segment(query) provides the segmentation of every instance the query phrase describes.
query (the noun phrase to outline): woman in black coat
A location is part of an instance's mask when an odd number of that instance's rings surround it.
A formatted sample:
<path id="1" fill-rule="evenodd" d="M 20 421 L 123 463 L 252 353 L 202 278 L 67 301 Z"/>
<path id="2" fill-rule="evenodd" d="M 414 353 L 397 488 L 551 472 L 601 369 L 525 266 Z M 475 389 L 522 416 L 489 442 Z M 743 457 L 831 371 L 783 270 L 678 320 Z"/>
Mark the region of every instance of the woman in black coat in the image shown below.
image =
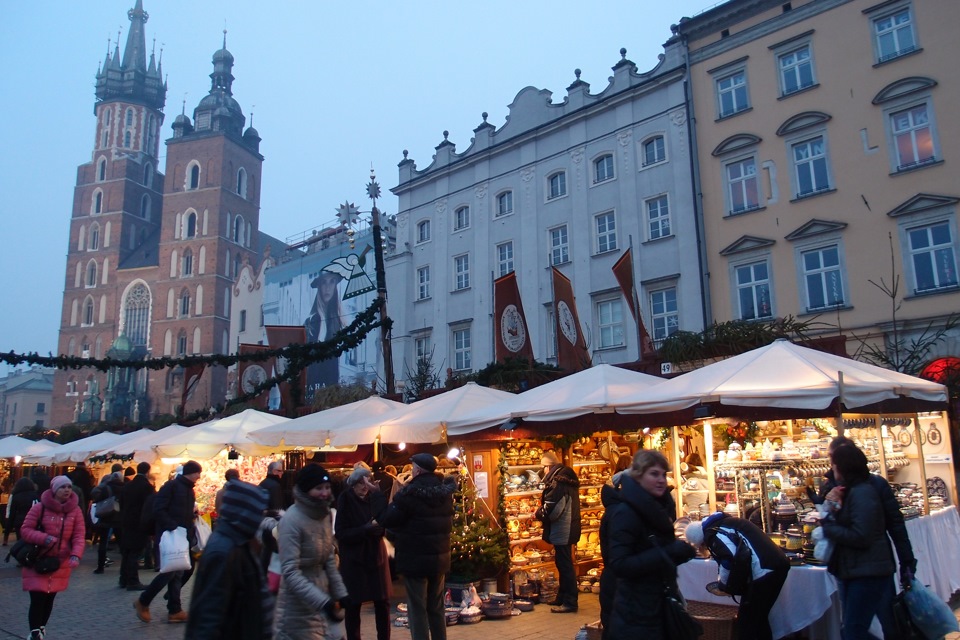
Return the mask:
<path id="1" fill-rule="evenodd" d="M 28 477 L 21 477 L 14 486 L 10 499 L 10 507 L 9 530 L 15 532 L 17 540 L 21 539 L 20 529 L 28 512 L 34 503 L 38 501 L 40 495 L 37 489 L 37 485 Z"/>
<path id="2" fill-rule="evenodd" d="M 667 487 L 668 462 L 660 452 L 642 449 L 635 454 L 630 469 L 621 476 L 618 492 L 607 491 L 608 505 L 601 524 L 601 548 L 606 550 L 603 559 L 607 571 L 613 571 L 617 580 L 609 626 L 605 638 L 610 640 L 642 638 L 646 640 L 668 640 L 662 625 L 665 589 L 677 592 L 677 566 L 691 559 L 695 554 L 694 548 L 682 540 L 677 540 L 674 533 L 675 505 Z M 601 583 L 601 597 L 610 597 L 602 592 L 605 584 Z"/>
<path id="3" fill-rule="evenodd" d="M 360 640 L 360 610 L 364 602 L 373 601 L 378 640 L 390 640 L 389 604 L 392 593 L 387 552 L 383 541 L 384 528 L 374 522 L 373 516 L 386 508 L 387 502 L 386 496 L 371 479 L 371 472 L 363 467 L 357 467 L 346 480 L 346 489 L 340 493 L 338 500 L 335 533 L 339 546 L 340 560 L 340 572 L 348 591 L 345 622 L 347 640 Z"/>
<path id="4" fill-rule="evenodd" d="M 840 503 L 839 510 L 826 516 L 822 525 L 824 537 L 835 544 L 827 569 L 840 581 L 841 614 L 842 624 L 841 635 L 843 640 L 872 639 L 869 629 L 874 616 L 878 617 L 886 637 L 896 637 L 892 606 L 896 590 L 893 577 L 896 567 L 890 542 L 886 534 L 884 510 L 879 493 L 870 481 L 867 458 L 859 448 L 851 444 L 837 447 L 831 454 L 831 465 L 839 485 L 826 496 L 826 500 Z"/>

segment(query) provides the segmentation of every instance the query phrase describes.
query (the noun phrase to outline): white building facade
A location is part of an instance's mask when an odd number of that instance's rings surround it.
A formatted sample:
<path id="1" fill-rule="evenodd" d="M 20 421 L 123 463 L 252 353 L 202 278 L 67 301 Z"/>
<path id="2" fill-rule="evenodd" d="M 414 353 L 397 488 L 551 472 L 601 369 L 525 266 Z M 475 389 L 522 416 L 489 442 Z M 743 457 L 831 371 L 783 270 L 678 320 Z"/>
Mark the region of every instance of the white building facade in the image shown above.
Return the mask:
<path id="1" fill-rule="evenodd" d="M 476 128 L 470 147 L 460 154 L 445 135 L 430 165 L 420 171 L 405 152 L 399 171 L 396 251 L 386 262 L 396 371 L 410 370 L 419 356 L 431 356 L 435 370 L 462 373 L 478 370 L 494 360 L 493 280 L 515 271 L 537 361 L 557 363 L 552 311 L 551 265 L 556 267 L 573 282 L 579 316 L 594 363 L 623 363 L 640 359 L 636 325 L 611 269 L 629 246 L 633 247 L 634 278 L 645 327 L 656 341 L 678 330 L 701 331 L 709 314 L 703 299 L 701 247 L 691 179 L 691 156 L 684 86 L 684 61 L 679 46 L 668 45 L 656 68 L 641 74 L 623 51 L 606 88 L 594 95 L 578 74 L 562 102 L 553 102 L 550 91 L 527 86 L 516 95 L 505 124 L 498 129 L 485 120 Z"/>

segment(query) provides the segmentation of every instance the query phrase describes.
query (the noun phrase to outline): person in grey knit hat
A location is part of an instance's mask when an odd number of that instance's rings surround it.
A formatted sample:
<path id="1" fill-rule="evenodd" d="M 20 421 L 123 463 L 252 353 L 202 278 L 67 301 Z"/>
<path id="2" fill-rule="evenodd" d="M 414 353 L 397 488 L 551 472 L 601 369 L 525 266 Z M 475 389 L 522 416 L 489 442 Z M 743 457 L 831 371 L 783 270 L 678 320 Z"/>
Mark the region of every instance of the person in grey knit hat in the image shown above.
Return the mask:
<path id="1" fill-rule="evenodd" d="M 272 637 L 274 598 L 267 586 L 267 580 L 257 555 L 251 545 L 268 504 L 268 492 L 260 487 L 238 480 L 231 480 L 225 486 L 217 527 L 210 536 L 199 562 L 185 637 L 186 639 L 231 638 L 258 640 Z"/>

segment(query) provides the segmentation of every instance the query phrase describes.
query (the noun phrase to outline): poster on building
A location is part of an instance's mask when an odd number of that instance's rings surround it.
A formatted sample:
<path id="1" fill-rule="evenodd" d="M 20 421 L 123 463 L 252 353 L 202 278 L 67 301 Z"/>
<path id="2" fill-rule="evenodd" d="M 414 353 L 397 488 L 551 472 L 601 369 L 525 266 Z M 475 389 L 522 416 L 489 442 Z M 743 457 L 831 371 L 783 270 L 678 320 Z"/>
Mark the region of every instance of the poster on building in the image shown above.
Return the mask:
<path id="1" fill-rule="evenodd" d="M 303 327 L 307 344 L 333 340 L 341 330 L 349 326 L 359 312 L 367 308 L 375 295 L 375 287 L 371 275 L 373 268 L 372 252 L 366 247 L 343 256 L 334 251 L 312 253 L 288 262 L 268 272 L 264 311 L 266 324 Z M 358 381 L 366 381 L 366 377 L 376 376 L 376 359 L 371 362 L 364 355 L 365 349 L 357 348 L 335 357 L 313 363 L 306 368 L 306 388 L 305 399 L 309 400 L 317 390 L 327 386 Z M 275 295 L 275 302 L 270 300 Z"/>

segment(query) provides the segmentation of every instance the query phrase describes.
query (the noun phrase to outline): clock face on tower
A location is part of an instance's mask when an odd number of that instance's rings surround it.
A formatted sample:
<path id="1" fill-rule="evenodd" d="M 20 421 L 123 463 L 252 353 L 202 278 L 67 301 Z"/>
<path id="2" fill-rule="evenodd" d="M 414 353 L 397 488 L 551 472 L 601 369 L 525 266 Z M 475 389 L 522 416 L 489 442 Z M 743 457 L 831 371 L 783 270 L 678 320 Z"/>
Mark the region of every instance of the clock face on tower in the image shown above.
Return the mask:
<path id="1" fill-rule="evenodd" d="M 573 345 L 576 345 L 578 333 L 573 314 L 565 301 L 560 301 L 557 305 L 557 313 L 558 321 L 562 335 Z"/>
<path id="2" fill-rule="evenodd" d="M 266 373 L 263 367 L 257 364 L 254 364 L 247 367 L 242 375 L 241 386 L 245 393 L 252 393 L 256 387 L 267 379 Z"/>
<path id="3" fill-rule="evenodd" d="M 511 304 L 505 307 L 500 319 L 501 339 L 505 347 L 511 352 L 516 353 L 522 348 L 526 341 L 525 327 L 519 312 L 516 306 Z"/>

